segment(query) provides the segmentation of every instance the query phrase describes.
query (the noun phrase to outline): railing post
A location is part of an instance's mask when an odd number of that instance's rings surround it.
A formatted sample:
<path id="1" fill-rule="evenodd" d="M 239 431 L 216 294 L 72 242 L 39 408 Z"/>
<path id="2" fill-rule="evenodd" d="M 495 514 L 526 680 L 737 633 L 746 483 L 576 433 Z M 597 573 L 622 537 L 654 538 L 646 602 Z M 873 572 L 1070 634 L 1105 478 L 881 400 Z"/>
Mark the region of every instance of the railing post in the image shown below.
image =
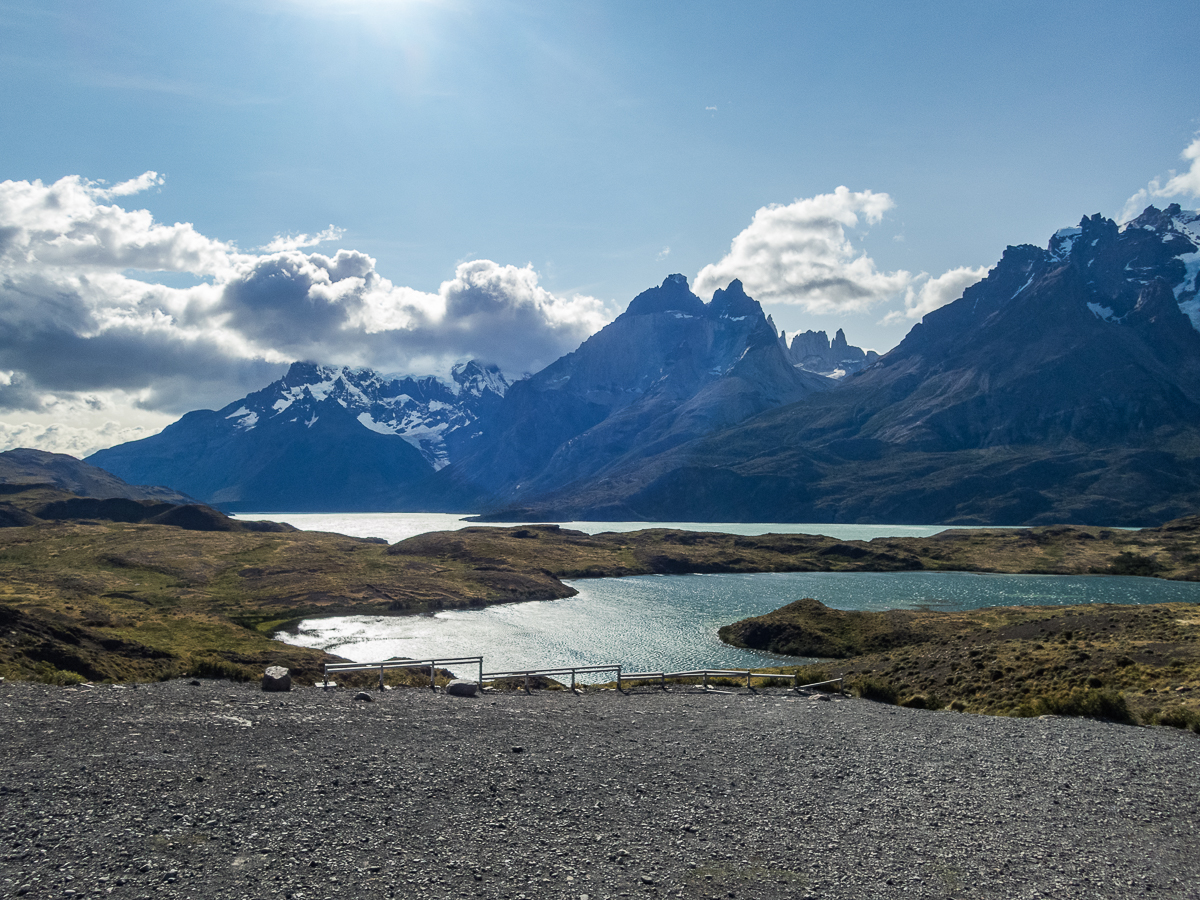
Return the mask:
<path id="1" fill-rule="evenodd" d="M 431 690 L 436 690 L 435 676 L 436 666 L 436 660 L 430 660 L 430 686 Z"/>
<path id="2" fill-rule="evenodd" d="M 530 694 L 529 681 L 529 674 L 527 670 L 524 675 L 524 690 L 527 695 Z"/>
<path id="3" fill-rule="evenodd" d="M 620 665 L 617 668 L 617 688 L 619 692 L 623 692 L 622 679 L 622 675 Z"/>
<path id="4" fill-rule="evenodd" d="M 707 670 L 704 670 L 702 678 L 702 683 L 703 689 L 706 693 L 709 689 L 708 680 L 708 674 Z"/>
<path id="5" fill-rule="evenodd" d="M 576 690 L 576 673 L 574 668 L 572 668 L 571 673 L 571 690 L 574 694 Z"/>
<path id="6" fill-rule="evenodd" d="M 479 659 L 479 676 L 478 683 L 480 691 L 482 691 L 483 683 L 483 660 L 482 655 Z"/>
<path id="7" fill-rule="evenodd" d="M 751 670 L 747 670 L 746 675 L 746 687 L 748 691 L 751 687 Z"/>
<path id="8" fill-rule="evenodd" d="M 799 682 L 799 669 L 794 674 L 794 679 L 793 690 L 798 692 L 800 687 Z"/>
<path id="9" fill-rule="evenodd" d="M 840 676 L 838 680 L 839 684 L 839 693 L 843 695 L 845 694 L 844 685 L 844 676 Z"/>
<path id="10" fill-rule="evenodd" d="M 384 667 L 381 663 L 379 670 L 379 687 L 380 691 L 384 691 Z"/>
<path id="11" fill-rule="evenodd" d="M 661 686 L 663 691 L 667 690 L 665 679 L 665 672 L 660 673 L 661 679 Z"/>
<path id="12" fill-rule="evenodd" d="M 323 677 L 323 683 L 322 687 L 323 691 L 328 690 L 329 679 L 328 678 L 328 662 L 323 667 L 324 674 Z"/>

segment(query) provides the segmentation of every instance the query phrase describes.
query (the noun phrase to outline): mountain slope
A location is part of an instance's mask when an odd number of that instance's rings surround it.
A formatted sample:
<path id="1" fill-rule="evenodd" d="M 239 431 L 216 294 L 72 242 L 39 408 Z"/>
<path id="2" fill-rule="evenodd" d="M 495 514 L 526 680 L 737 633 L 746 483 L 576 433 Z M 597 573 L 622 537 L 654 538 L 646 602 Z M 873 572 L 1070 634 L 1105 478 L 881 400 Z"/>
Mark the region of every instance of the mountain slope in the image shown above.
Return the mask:
<path id="1" fill-rule="evenodd" d="M 75 495 L 102 499 L 119 498 L 134 500 L 150 500 L 176 504 L 192 503 L 192 498 L 166 487 L 129 484 L 108 472 L 69 455 L 26 448 L 18 448 L 0 453 L 0 485 L 24 485 L 45 484 Z"/>
<path id="2" fill-rule="evenodd" d="M 1123 228 L 1097 215 L 1055 235 L 1047 248 L 1009 247 L 998 265 L 958 300 L 926 316 L 894 351 L 827 391 L 639 462 L 540 502 L 559 516 L 719 520 L 992 523 L 1091 522 L 1150 525 L 1200 507 L 1200 339 L 1196 292 L 1200 237 L 1197 215 L 1172 206 L 1163 212 L 1152 207 Z"/>
<path id="3" fill-rule="evenodd" d="M 671 275 L 662 284 L 635 297 L 623 314 L 568 355 L 531 377 L 512 386 L 475 451 L 440 474 L 446 489 L 497 503 L 512 503 L 564 489 L 582 480 L 601 478 L 613 467 L 636 465 L 639 460 L 833 386 L 832 380 L 797 369 L 787 358 L 770 320 L 736 280 L 706 304 L 691 292 L 683 275 Z"/>

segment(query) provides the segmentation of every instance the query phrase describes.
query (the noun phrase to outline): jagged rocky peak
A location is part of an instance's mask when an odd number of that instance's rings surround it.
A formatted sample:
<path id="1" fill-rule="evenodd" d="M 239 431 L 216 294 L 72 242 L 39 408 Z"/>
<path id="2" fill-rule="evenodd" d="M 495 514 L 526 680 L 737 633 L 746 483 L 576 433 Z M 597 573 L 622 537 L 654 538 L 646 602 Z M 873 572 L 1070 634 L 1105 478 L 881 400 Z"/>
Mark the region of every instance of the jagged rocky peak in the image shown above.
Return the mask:
<path id="1" fill-rule="evenodd" d="M 651 288 L 637 295 L 628 305 L 624 315 L 633 316 L 672 312 L 694 316 L 704 316 L 705 306 L 702 300 L 690 290 L 686 277 L 681 274 L 672 274 L 667 277 L 659 287 Z"/>
<path id="2" fill-rule="evenodd" d="M 738 279 L 733 279 L 725 290 L 718 289 L 714 294 L 708 309 L 711 316 L 715 318 L 724 318 L 734 320 L 741 320 L 749 317 L 763 318 L 764 314 L 760 304 L 746 294 L 742 282 Z"/>
<path id="3" fill-rule="evenodd" d="M 1200 301 L 1197 297 L 1197 278 L 1200 273 L 1200 213 L 1182 210 L 1176 203 L 1161 210 L 1152 205 L 1122 227 L 1099 214 L 1084 217 L 1076 227 L 1060 229 L 1051 239 L 1040 260 L 1028 251 L 1032 248 L 1012 248 L 1030 257 L 1022 262 L 1031 280 L 1062 265 L 1074 266 L 1082 275 L 1089 295 L 1086 306 L 1098 317 L 1113 324 L 1125 324 L 1142 318 L 1160 322 L 1180 321 L 1163 307 L 1163 291 L 1148 289 L 1155 282 L 1163 282 L 1180 310 L 1200 332 Z M 1014 261 L 1007 252 L 1000 266 L 1011 269 Z"/>
<path id="4" fill-rule="evenodd" d="M 499 367 L 473 360 L 453 366 L 449 382 L 435 376 L 385 375 L 368 368 L 332 366 L 305 361 L 293 363 L 283 377 L 264 388 L 226 406 L 218 415 L 229 427 L 245 432 L 266 427 L 302 426 L 310 429 L 329 408 L 327 404 L 334 403 L 350 413 L 361 427 L 380 434 L 395 435 L 413 445 L 434 469 L 440 469 L 452 461 L 461 445 L 482 428 L 480 421 L 501 401 L 509 386 Z"/>
<path id="5" fill-rule="evenodd" d="M 789 346 L 785 332 L 780 332 L 780 342 L 789 360 L 795 367 L 836 379 L 860 370 L 879 360 L 879 354 L 872 350 L 864 350 L 848 343 L 843 329 L 839 328 L 831 342 L 825 331 L 808 331 L 795 334 Z"/>
<path id="6" fill-rule="evenodd" d="M 465 392 L 481 398 L 488 391 L 502 398 L 510 385 L 497 365 L 485 364 L 475 359 L 463 363 L 456 363 L 451 369 L 451 378 L 459 393 Z"/>
<path id="7" fill-rule="evenodd" d="M 624 315 L 637 316 L 668 313 L 680 317 L 702 317 L 740 321 L 751 318 L 756 322 L 760 320 L 766 321 L 766 317 L 759 303 L 746 294 L 742 282 L 738 279 L 733 279 L 725 289 L 718 289 L 708 305 L 690 290 L 686 277 L 680 273 L 667 276 L 661 286 L 649 289 L 636 296 L 629 304 Z M 775 329 L 772 323 L 771 330 L 773 335 Z"/>

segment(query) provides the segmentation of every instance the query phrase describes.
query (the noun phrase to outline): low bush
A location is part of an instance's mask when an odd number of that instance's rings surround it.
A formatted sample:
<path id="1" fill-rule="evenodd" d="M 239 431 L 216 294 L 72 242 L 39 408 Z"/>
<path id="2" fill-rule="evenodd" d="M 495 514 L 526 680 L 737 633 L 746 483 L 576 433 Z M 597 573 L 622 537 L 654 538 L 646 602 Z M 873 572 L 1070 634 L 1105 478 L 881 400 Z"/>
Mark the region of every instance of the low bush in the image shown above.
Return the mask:
<path id="1" fill-rule="evenodd" d="M 1181 706 L 1175 706 L 1153 712 L 1148 718 L 1148 724 L 1158 725 L 1192 731 L 1200 733 L 1200 713 Z"/>
<path id="2" fill-rule="evenodd" d="M 854 691 L 860 698 L 893 705 L 897 704 L 899 700 L 899 690 L 892 684 L 884 680 L 869 678 L 862 678 L 853 687 Z"/>
<path id="3" fill-rule="evenodd" d="M 1135 720 L 1126 703 L 1124 696 L 1112 690 L 1077 689 L 1066 693 L 1039 696 L 1022 705 L 1014 711 L 1014 715 L 1023 716 L 1056 715 L 1091 718 L 1133 724 Z"/>
<path id="4" fill-rule="evenodd" d="M 249 668 L 217 657 L 204 656 L 193 659 L 185 674 L 189 677 L 212 679 L 226 679 L 238 682 L 246 682 L 255 678 L 257 674 Z"/>

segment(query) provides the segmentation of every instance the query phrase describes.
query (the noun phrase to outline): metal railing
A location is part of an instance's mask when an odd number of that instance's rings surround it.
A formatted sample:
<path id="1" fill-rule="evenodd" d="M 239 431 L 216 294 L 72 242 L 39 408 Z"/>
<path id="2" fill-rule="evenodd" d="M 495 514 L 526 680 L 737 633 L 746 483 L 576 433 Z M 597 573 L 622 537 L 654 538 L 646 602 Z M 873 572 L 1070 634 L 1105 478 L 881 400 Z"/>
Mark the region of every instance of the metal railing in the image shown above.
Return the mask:
<path id="1" fill-rule="evenodd" d="M 435 674 L 438 666 L 462 665 L 474 665 L 478 667 L 480 683 L 483 679 L 483 656 L 467 657 L 443 658 L 416 660 L 395 658 L 375 663 L 326 663 L 324 667 L 324 678 L 322 687 L 328 689 L 330 684 L 329 675 L 341 673 L 378 670 L 380 690 L 384 688 L 384 672 L 389 669 L 398 669 L 429 668 L 430 688 L 435 688 Z"/>
<path id="2" fill-rule="evenodd" d="M 570 691 L 576 691 L 576 674 L 592 674 L 600 672 L 615 672 L 619 684 L 622 677 L 620 664 L 604 664 L 604 665 L 515 670 L 503 672 L 482 673 L 479 686 L 482 688 L 485 680 L 494 681 L 503 678 L 523 677 L 525 693 L 530 693 L 529 678 L 533 676 L 561 676 L 570 675 Z"/>
<path id="3" fill-rule="evenodd" d="M 485 683 L 510 678 L 522 678 L 524 691 L 530 693 L 530 678 L 538 676 L 553 677 L 570 676 L 569 689 L 575 693 L 577 676 L 608 672 L 615 673 L 616 690 L 623 692 L 625 683 L 640 681 L 659 681 L 661 689 L 667 690 L 667 679 L 701 678 L 703 691 L 713 690 L 709 683 L 709 678 L 745 678 L 745 689 L 752 690 L 752 679 L 793 680 L 792 690 L 796 691 L 836 684 L 839 693 L 844 694 L 844 677 L 800 685 L 798 672 L 792 675 L 749 669 L 701 669 L 673 672 L 624 672 L 619 664 L 521 669 L 484 673 L 482 656 L 416 660 L 395 658 L 375 663 L 325 663 L 323 687 L 327 689 L 331 683 L 328 676 L 341 673 L 378 670 L 380 689 L 384 687 L 384 670 L 397 669 L 429 668 L 431 689 L 435 688 L 435 676 L 437 667 L 473 665 L 478 668 L 478 684 L 482 690 Z"/>

